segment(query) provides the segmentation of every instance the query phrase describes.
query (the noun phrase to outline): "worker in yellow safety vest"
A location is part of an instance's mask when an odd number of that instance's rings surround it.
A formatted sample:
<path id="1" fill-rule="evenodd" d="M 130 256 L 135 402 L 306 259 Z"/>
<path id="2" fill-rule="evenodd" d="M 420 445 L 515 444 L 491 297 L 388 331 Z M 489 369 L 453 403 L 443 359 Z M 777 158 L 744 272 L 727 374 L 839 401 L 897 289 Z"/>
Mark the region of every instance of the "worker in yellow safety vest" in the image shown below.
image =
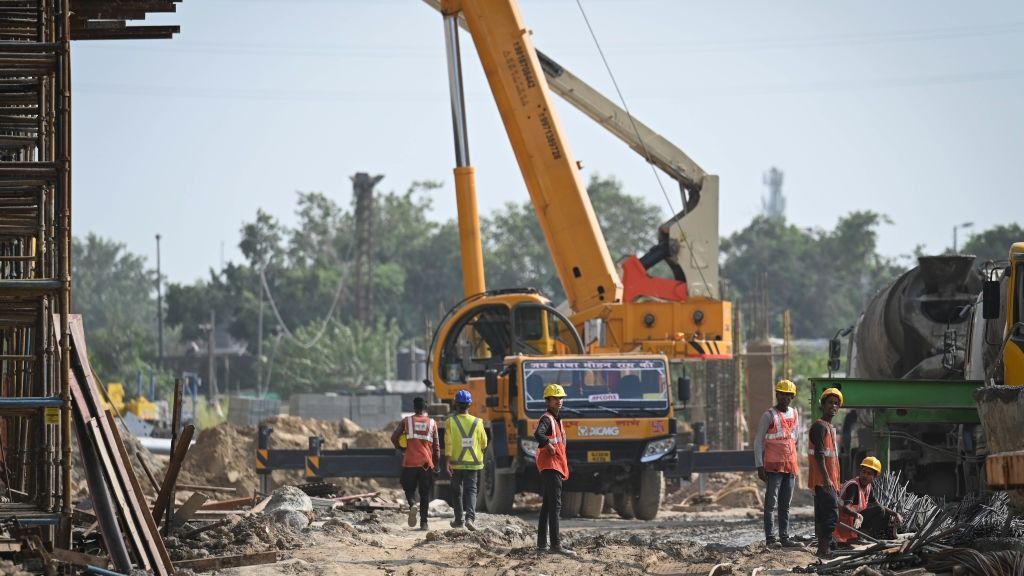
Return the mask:
<path id="1" fill-rule="evenodd" d="M 472 401 L 472 395 L 467 389 L 456 392 L 455 403 L 457 414 L 448 418 L 445 424 L 445 456 L 447 472 L 451 478 L 453 505 L 455 517 L 451 524 L 451 528 L 460 528 L 464 526 L 471 531 L 475 531 L 475 508 L 479 475 L 484 466 L 484 453 L 488 444 L 484 421 L 467 413 Z"/>

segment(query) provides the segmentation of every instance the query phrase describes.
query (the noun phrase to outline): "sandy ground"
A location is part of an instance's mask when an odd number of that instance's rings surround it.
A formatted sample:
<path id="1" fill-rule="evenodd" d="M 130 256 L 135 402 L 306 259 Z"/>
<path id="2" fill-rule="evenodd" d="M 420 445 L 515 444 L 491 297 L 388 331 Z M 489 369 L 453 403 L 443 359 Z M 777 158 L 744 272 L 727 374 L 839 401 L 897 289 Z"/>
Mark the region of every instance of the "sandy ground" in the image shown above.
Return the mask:
<path id="1" fill-rule="evenodd" d="M 627 521 L 610 514 L 597 519 L 563 520 L 563 540 L 579 554 L 574 558 L 539 552 L 535 548 L 536 514 L 531 512 L 510 516 L 480 514 L 477 524 L 480 530 L 475 533 L 449 528 L 448 518 L 432 518 L 428 533 L 412 529 L 405 523 L 405 515 L 393 512 L 365 514 L 319 523 L 304 531 L 309 543 L 302 548 L 281 552 L 285 559 L 276 564 L 225 570 L 219 573 L 274 576 L 304 574 L 358 576 L 470 575 L 477 576 L 553 575 L 562 574 L 616 576 L 649 574 L 668 575 L 707 575 L 717 564 L 732 563 L 732 574 L 750 574 L 757 568 L 763 568 L 758 574 L 772 574 L 814 562 L 809 549 L 771 550 L 765 548 L 759 510 L 735 509 L 713 513 L 665 513 L 653 522 Z M 803 536 L 812 530 L 807 508 L 794 511 L 793 535 Z"/>

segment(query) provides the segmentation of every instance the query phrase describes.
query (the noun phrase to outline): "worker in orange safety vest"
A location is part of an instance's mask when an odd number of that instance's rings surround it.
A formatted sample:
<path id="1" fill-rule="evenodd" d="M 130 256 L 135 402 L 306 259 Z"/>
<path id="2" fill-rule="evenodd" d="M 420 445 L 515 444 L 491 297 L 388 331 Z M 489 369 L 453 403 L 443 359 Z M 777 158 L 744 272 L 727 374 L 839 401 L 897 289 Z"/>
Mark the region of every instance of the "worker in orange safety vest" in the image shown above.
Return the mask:
<path id="1" fill-rule="evenodd" d="M 428 512 L 434 481 L 435 468 L 440 465 L 440 445 L 436 422 L 426 413 L 424 398 L 416 397 L 413 403 L 414 414 L 402 419 L 392 433 L 391 440 L 396 449 L 403 450 L 401 441 L 404 436 L 406 443 L 404 450 L 400 482 L 405 492 L 409 507 L 407 520 L 410 527 L 416 527 L 417 508 L 416 504 L 418 500 L 419 508 L 420 530 L 426 531 L 428 527 Z"/>
<path id="2" fill-rule="evenodd" d="M 839 521 L 834 532 L 834 538 L 841 545 L 847 545 L 859 538 L 858 530 L 869 535 L 888 539 L 895 537 L 894 530 L 902 523 L 902 519 L 898 513 L 879 504 L 873 493 L 873 483 L 882 470 L 882 464 L 877 458 L 869 456 L 861 462 L 857 476 L 844 484 L 840 491 L 841 504 L 839 510 Z"/>
<path id="3" fill-rule="evenodd" d="M 814 507 L 815 533 L 817 541 L 817 557 L 822 558 L 830 558 L 833 545 L 832 536 L 838 521 L 838 487 L 840 480 L 840 469 L 835 429 L 831 422 L 844 402 L 842 392 L 836 388 L 827 388 L 819 398 L 822 416 L 811 425 L 809 433 L 808 453 L 809 467 L 809 486 L 814 492 Z"/>
<path id="4" fill-rule="evenodd" d="M 557 384 L 549 384 L 544 389 L 543 394 L 548 408 L 540 418 L 533 438 L 538 444 L 536 455 L 536 464 L 541 477 L 543 499 L 539 519 L 537 545 L 539 551 L 547 549 L 554 553 L 575 556 L 574 552 L 561 545 L 559 527 L 559 518 L 561 510 L 562 483 L 569 478 L 569 471 L 566 450 L 566 437 L 560 414 L 566 393 L 562 386 Z M 550 534 L 550 548 L 547 546 Z"/>
<path id="5" fill-rule="evenodd" d="M 766 483 L 763 509 L 766 544 L 771 547 L 802 547 L 789 538 L 789 510 L 799 471 L 797 459 L 797 441 L 800 425 L 798 410 L 790 405 L 798 391 L 795 384 L 786 378 L 778 382 L 775 388 L 777 403 L 762 415 L 754 440 L 754 454 L 759 478 Z M 774 515 L 776 506 L 778 510 L 779 540 L 774 537 Z"/>

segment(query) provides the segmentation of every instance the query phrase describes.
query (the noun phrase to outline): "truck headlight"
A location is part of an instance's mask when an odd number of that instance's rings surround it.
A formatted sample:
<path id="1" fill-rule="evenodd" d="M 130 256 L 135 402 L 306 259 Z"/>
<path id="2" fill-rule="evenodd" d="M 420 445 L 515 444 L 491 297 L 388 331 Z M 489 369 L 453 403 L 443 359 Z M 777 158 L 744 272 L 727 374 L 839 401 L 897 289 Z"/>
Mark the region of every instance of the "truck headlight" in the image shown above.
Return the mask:
<path id="1" fill-rule="evenodd" d="M 675 449 L 676 444 L 674 436 L 664 439 L 653 441 L 648 443 L 641 458 L 642 463 L 651 462 L 660 458 Z"/>
<path id="2" fill-rule="evenodd" d="M 539 445 L 537 441 L 530 439 L 521 439 L 520 442 L 520 446 L 524 453 L 529 456 L 535 458 L 536 456 Z"/>

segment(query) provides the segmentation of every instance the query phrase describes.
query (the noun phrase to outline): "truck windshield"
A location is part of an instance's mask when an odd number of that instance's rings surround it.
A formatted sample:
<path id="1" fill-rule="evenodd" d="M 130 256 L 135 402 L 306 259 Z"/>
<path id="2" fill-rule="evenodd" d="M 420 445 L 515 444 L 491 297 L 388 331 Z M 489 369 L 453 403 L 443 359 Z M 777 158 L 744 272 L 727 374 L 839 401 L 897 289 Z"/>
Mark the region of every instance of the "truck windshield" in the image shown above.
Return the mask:
<path id="1" fill-rule="evenodd" d="M 523 363 L 526 409 L 531 412 L 543 412 L 547 407 L 542 393 L 547 385 L 560 384 L 566 392 L 565 407 L 578 411 L 584 416 L 607 417 L 609 413 L 627 414 L 639 412 L 663 415 L 667 412 L 669 402 L 667 368 L 663 359 L 595 359 L 582 360 L 562 360 L 528 361 Z"/>

